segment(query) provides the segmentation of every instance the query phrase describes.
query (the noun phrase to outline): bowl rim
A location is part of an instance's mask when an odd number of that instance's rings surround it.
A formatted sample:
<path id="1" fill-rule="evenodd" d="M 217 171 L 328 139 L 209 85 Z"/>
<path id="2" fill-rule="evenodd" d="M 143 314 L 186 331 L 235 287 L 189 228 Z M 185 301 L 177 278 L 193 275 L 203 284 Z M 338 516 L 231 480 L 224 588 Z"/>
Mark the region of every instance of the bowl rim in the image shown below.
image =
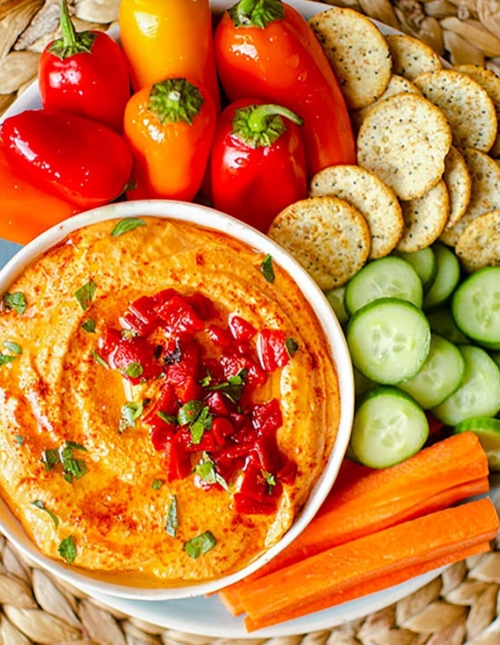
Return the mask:
<path id="1" fill-rule="evenodd" d="M 316 514 L 334 482 L 348 446 L 354 414 L 354 383 L 352 366 L 346 340 L 340 324 L 324 294 L 303 267 L 284 249 L 264 234 L 236 219 L 204 205 L 170 200 L 139 200 L 110 204 L 76 215 L 50 228 L 25 246 L 12 257 L 0 271 L 0 293 L 6 292 L 14 281 L 34 262 L 49 249 L 60 243 L 72 232 L 95 223 L 115 219 L 150 216 L 187 222 L 219 231 L 244 242 L 257 251 L 271 255 L 274 261 L 284 269 L 296 283 L 314 311 L 327 341 L 337 371 L 340 403 L 340 417 L 337 435 L 325 468 L 313 487 L 305 504 L 286 533 L 278 542 L 239 571 L 217 579 L 179 586 L 146 588 L 105 581 L 98 578 L 98 572 L 92 572 L 54 560 L 43 554 L 29 537 L 4 500 L 0 497 L 0 531 L 29 559 L 61 579 L 90 594 L 97 592 L 117 597 L 135 600 L 167 600 L 193 597 L 212 593 L 243 578 L 264 565 L 295 539 Z"/>

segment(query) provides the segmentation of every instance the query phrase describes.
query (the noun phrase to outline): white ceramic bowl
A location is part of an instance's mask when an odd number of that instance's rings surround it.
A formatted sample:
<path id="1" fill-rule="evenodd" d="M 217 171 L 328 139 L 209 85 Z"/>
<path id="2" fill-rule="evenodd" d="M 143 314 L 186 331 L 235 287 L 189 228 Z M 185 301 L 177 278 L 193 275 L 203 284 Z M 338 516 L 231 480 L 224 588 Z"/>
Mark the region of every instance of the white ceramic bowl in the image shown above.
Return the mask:
<path id="1" fill-rule="evenodd" d="M 257 559 L 237 573 L 212 581 L 179 587 L 146 589 L 116 583 L 110 574 L 97 575 L 80 568 L 55 561 L 43 555 L 31 541 L 4 501 L 0 499 L 0 529 L 26 556 L 57 576 L 89 592 L 99 592 L 118 597 L 145 600 L 161 600 L 196 596 L 212 592 L 247 575 L 267 562 L 293 540 L 304 529 L 320 507 L 336 477 L 347 447 L 351 430 L 354 405 L 354 389 L 351 363 L 343 332 L 331 308 L 323 294 L 310 277 L 290 255 L 266 236 L 235 219 L 206 207 L 181 202 L 154 200 L 113 204 L 78 215 L 48 230 L 18 252 L 0 272 L 0 293 L 6 292 L 15 279 L 37 258 L 72 232 L 89 224 L 110 219 L 150 215 L 190 222 L 221 231 L 242 241 L 261 252 L 271 254 L 274 262 L 282 266 L 293 278 L 314 310 L 327 338 L 338 373 L 341 404 L 341 414 L 338 435 L 326 468 L 312 491 L 306 504 L 290 529 L 280 541 Z"/>

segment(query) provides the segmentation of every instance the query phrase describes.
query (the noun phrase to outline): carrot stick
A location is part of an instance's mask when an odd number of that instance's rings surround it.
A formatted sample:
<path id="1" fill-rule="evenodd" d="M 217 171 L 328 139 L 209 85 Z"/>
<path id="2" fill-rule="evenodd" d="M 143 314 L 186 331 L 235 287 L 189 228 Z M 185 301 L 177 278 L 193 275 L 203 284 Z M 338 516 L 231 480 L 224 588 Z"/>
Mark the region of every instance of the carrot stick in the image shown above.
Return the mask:
<path id="1" fill-rule="evenodd" d="M 439 558 L 433 558 L 424 563 L 406 567 L 391 574 L 375 578 L 361 585 L 354 585 L 339 593 L 323 597 L 311 603 L 303 603 L 299 601 L 290 607 L 288 611 L 272 614 L 256 619 L 245 617 L 246 630 L 250 632 L 329 608 L 363 596 L 377 592 L 399 584 L 428 572 L 478 554 L 489 551 L 491 547 L 489 540 L 464 549 L 459 549 Z"/>
<path id="2" fill-rule="evenodd" d="M 489 499 L 485 498 L 456 507 L 437 512 L 412 520 L 333 548 L 306 559 L 254 581 L 249 582 L 237 592 L 246 612 L 254 620 L 267 615 L 289 610 L 299 599 L 306 603 L 314 603 L 323 596 L 341 592 L 355 585 L 362 585 L 378 577 L 387 575 L 404 568 L 424 563 L 429 560 L 446 556 L 459 549 L 465 549 L 494 538 L 500 525 L 494 506 Z"/>
<path id="3" fill-rule="evenodd" d="M 426 514 L 444 509 L 459 501 L 485 493 L 489 490 L 489 481 L 487 476 L 440 492 L 432 497 L 410 507 L 404 511 L 391 517 L 389 526 L 419 517 Z M 239 598 L 239 589 L 244 588 L 249 580 L 256 579 L 317 553 L 316 549 L 313 547 L 309 549 L 305 548 L 300 552 L 294 550 L 292 559 L 288 560 L 286 553 L 289 548 L 279 555 L 270 563 L 258 571 L 258 574 L 265 568 L 265 573 L 260 575 L 253 574 L 245 580 L 235 583 L 219 591 L 219 598 L 234 617 L 242 614 L 244 610 Z M 366 528 L 372 533 L 386 528 L 381 521 L 377 529 L 373 526 Z M 360 534 L 356 538 L 361 537 L 367 533 Z"/>
<path id="4" fill-rule="evenodd" d="M 364 536 L 425 513 L 444 508 L 465 498 L 486 491 L 484 478 L 488 476 L 488 464 L 486 455 L 476 435 L 469 432 L 452 436 L 421 451 L 401 464 L 382 470 L 372 470 L 345 460 L 336 483 L 317 515 L 296 540 L 270 562 L 249 576 L 246 580 L 254 580 L 302 559 L 351 540 Z M 456 488 L 471 481 L 476 481 L 469 491 Z M 478 479 L 483 479 L 478 489 Z"/>

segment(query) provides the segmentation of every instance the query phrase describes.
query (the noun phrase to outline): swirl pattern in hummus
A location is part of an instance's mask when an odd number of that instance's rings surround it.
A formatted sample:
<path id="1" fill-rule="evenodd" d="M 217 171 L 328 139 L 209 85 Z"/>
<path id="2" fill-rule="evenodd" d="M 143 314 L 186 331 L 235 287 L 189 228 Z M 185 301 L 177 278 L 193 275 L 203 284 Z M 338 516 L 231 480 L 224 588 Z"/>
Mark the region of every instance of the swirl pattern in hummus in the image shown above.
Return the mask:
<path id="1" fill-rule="evenodd" d="M 122 574 L 139 585 L 158 586 L 212 579 L 236 571 L 274 544 L 289 528 L 326 463 L 336 437 L 339 419 L 339 397 L 336 371 L 318 320 L 293 280 L 276 264 L 274 284 L 266 281 L 260 269 L 264 256 L 229 236 L 190 224 L 145 216 L 146 225 L 115 238 L 109 235 L 117 220 L 98 223 L 75 232 L 32 264 L 8 290 L 25 294 L 27 308 L 22 314 L 5 307 L 0 313 L 0 343 L 16 343 L 22 350 L 13 361 L 0 366 L 0 493 L 39 548 L 49 557 L 60 558 L 60 543 L 71 535 L 76 551 L 74 565 L 95 572 Z M 242 515 L 235 512 L 228 491 L 196 488 L 192 476 L 153 488 L 153 482 L 164 477 L 161 454 L 153 449 L 147 428 L 141 425 L 118 432 L 120 413 L 128 394 L 121 375 L 96 361 L 97 337 L 106 326 L 116 326 L 118 317 L 134 299 L 172 286 L 181 293 L 202 292 L 222 311 L 238 314 L 257 328 L 282 328 L 300 347 L 287 366 L 273 373 L 256 395 L 261 402 L 278 397 L 284 421 L 276 436 L 280 450 L 299 465 L 295 484 L 284 487 L 276 513 L 269 515 Z M 68 482 L 58 469 L 47 470 L 41 458 L 45 451 L 59 447 L 68 441 L 84 446 L 85 452 L 76 450 L 74 455 L 85 462 L 85 476 Z M 215 547 L 195 559 L 185 552 L 184 543 L 207 530 L 217 539 Z M 91 279 L 97 287 L 88 311 L 83 311 L 74 293 Z M 176 538 L 164 530 L 171 496 L 176 495 L 179 523 Z M 90 318 L 97 324 L 95 333 L 86 332 L 81 323 Z M 56 516 L 55 520 L 34 499 Z"/>

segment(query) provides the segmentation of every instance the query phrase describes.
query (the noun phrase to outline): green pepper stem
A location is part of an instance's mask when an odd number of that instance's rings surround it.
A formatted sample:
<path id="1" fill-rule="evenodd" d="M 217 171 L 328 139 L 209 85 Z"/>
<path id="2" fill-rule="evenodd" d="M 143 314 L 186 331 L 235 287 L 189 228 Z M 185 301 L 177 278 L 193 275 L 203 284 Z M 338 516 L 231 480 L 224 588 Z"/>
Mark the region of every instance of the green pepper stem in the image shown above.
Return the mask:
<path id="1" fill-rule="evenodd" d="M 298 125 L 302 125 L 304 120 L 287 108 L 274 104 L 258 105 L 251 113 L 248 119 L 248 125 L 251 130 L 256 133 L 264 132 L 268 128 L 269 116 L 274 116 L 278 115 L 283 116 Z"/>
<path id="2" fill-rule="evenodd" d="M 242 20 L 250 18 L 252 12 L 255 7 L 257 0 L 239 0 L 237 7 L 237 13 L 240 20 Z"/>
<path id="3" fill-rule="evenodd" d="M 70 17 L 67 2 L 67 0 L 61 0 L 60 5 L 61 10 L 60 17 L 60 21 L 64 45 L 67 48 L 74 50 L 77 46 L 76 32 L 73 24 Z"/>

